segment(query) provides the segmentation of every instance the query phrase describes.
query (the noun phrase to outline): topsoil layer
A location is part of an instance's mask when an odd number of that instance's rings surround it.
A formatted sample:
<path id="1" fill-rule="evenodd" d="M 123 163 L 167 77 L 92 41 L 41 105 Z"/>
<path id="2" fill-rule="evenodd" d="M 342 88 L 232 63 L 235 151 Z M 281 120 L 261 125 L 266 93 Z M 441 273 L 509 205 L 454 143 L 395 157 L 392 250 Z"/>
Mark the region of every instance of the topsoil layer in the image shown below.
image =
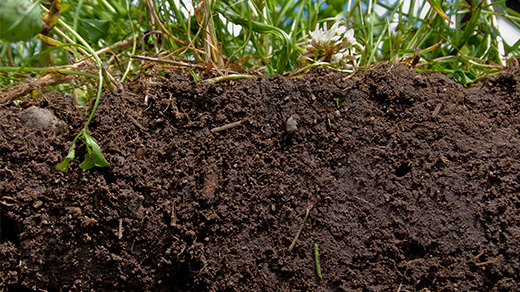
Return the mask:
<path id="1" fill-rule="evenodd" d="M 194 82 L 189 74 L 175 73 L 151 77 L 121 93 L 104 94 L 89 130 L 109 162 L 108 167 L 82 171 L 79 167 L 86 150 L 81 139 L 76 146 L 76 157 L 65 174 L 55 168 L 64 158 L 73 139 L 87 120 L 67 98 L 56 92 L 34 103 L 51 111 L 67 125 L 61 135 L 29 128 L 20 123 L 21 108 L 11 105 L 0 109 L 0 203 L 1 219 L 0 254 L 0 291 L 319 291 L 520 291 L 520 139 L 520 70 L 514 67 L 468 89 L 445 76 L 420 74 L 402 66 L 385 65 L 350 77 L 322 70 L 300 78 L 267 77 L 216 83 Z"/>

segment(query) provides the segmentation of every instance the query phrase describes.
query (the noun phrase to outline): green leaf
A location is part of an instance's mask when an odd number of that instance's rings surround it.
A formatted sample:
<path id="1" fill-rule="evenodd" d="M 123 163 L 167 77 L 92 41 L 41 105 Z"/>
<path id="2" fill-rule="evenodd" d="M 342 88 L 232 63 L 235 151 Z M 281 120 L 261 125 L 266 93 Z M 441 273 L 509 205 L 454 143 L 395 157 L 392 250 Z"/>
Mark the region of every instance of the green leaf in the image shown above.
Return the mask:
<path id="1" fill-rule="evenodd" d="M 82 19 L 79 25 L 79 31 L 82 36 L 88 41 L 92 43 L 96 43 L 99 39 L 104 37 L 108 35 L 108 31 L 111 24 L 109 20 L 87 19 Z"/>
<path id="2" fill-rule="evenodd" d="M 474 80 L 476 77 L 470 72 L 466 72 L 461 70 L 457 70 L 453 73 L 453 77 L 454 77 L 456 81 L 465 86 L 466 86 L 474 82 Z"/>
<path id="3" fill-rule="evenodd" d="M 85 154 L 85 158 L 83 162 L 80 164 L 80 168 L 83 169 L 87 170 L 92 168 L 96 166 L 93 160 L 91 155 L 89 154 Z"/>
<path id="4" fill-rule="evenodd" d="M 297 59 L 299 58 L 300 54 L 300 52 L 296 50 L 294 50 L 291 54 L 288 61 L 288 65 L 286 69 L 286 71 L 290 71 L 295 69 L 298 68 L 298 64 Z"/>
<path id="5" fill-rule="evenodd" d="M 195 83 L 196 83 L 200 80 L 197 74 L 192 70 L 190 71 Z"/>
<path id="6" fill-rule="evenodd" d="M 105 158 L 101 153 L 101 149 L 97 143 L 96 139 L 95 139 L 87 133 L 83 133 L 83 139 L 85 140 L 85 144 L 87 144 L 87 153 L 89 160 L 91 159 L 94 164 L 94 166 L 100 167 L 104 167 L 108 165 L 108 163 Z M 87 162 L 87 157 L 85 157 L 85 161 L 83 163 Z"/>
<path id="7" fill-rule="evenodd" d="M 277 59 L 276 64 L 277 74 L 283 74 L 287 66 L 289 59 L 291 53 L 293 48 L 293 43 L 289 36 L 286 32 L 279 28 L 269 24 L 263 23 L 249 19 L 245 19 L 234 11 L 231 7 L 226 5 L 221 2 L 217 7 L 217 11 L 221 13 L 227 20 L 238 25 L 240 25 L 245 28 L 250 28 L 254 31 L 261 34 L 266 33 L 274 34 L 277 38 L 281 40 L 283 44 L 280 48 L 280 53 Z"/>
<path id="8" fill-rule="evenodd" d="M 68 167 L 68 165 L 71 159 L 67 158 L 65 160 L 60 163 L 56 166 L 60 171 L 65 172 Z"/>
<path id="9" fill-rule="evenodd" d="M 279 57 L 277 61 L 277 67 L 276 65 L 277 71 L 277 73 L 281 74 L 286 71 L 287 65 L 288 67 L 288 62 L 290 50 L 287 50 L 287 46 L 285 44 L 284 46 L 280 51 Z"/>
<path id="10" fill-rule="evenodd" d="M 41 8 L 39 2 L 32 2 L 28 0 L 2 0 L 0 3 L 0 39 L 11 42 L 24 41 L 30 39 L 42 30 L 43 25 L 41 21 Z"/>
<path id="11" fill-rule="evenodd" d="M 63 161 L 56 166 L 57 168 L 63 172 L 65 172 L 67 168 L 70 161 L 71 160 L 75 158 L 75 142 L 74 142 L 69 149 L 68 155 L 66 157 Z"/>
<path id="12" fill-rule="evenodd" d="M 464 32 L 455 42 L 454 40 L 455 47 L 461 50 L 463 46 L 467 43 L 470 38 L 476 31 L 476 26 L 479 24 L 480 18 L 481 13 L 484 0 L 481 0 L 475 9 L 473 9 L 471 17 L 464 30 Z M 454 50 L 449 54 L 454 55 L 458 52 L 454 49 Z"/>

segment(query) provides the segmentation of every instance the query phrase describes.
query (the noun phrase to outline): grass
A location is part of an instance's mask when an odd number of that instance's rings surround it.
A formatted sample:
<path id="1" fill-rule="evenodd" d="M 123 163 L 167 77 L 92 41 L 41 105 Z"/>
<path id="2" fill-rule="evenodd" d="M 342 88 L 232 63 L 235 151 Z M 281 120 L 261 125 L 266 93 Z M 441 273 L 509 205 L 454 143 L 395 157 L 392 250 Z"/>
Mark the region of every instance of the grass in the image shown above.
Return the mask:
<path id="1" fill-rule="evenodd" d="M 93 137 L 87 135 L 87 129 L 96 109 L 103 87 L 109 90 L 121 88 L 122 83 L 135 81 L 155 67 L 154 74 L 162 74 L 172 67 L 209 72 L 218 77 L 211 82 L 245 77 L 244 73 L 266 75 L 278 74 L 294 75 L 316 66 L 326 66 L 338 70 L 346 69 L 330 61 L 302 57 L 306 52 L 310 31 L 314 31 L 317 25 L 330 28 L 336 22 L 353 29 L 357 44 L 349 49 L 360 57 L 349 61 L 348 71 L 384 62 L 403 63 L 425 72 L 440 72 L 453 76 L 460 84 L 469 85 L 499 71 L 507 62 L 509 57 L 520 55 L 520 41 L 511 46 L 505 44 L 497 28 L 496 17 L 504 17 L 520 28 L 520 14 L 507 8 L 504 0 L 492 3 L 491 0 L 451 1 L 429 0 L 425 1 L 331 0 L 317 2 L 309 0 L 251 0 L 245 1 L 201 0 L 192 4 L 170 0 L 146 0 L 142 1 L 118 0 L 87 0 L 53 1 L 42 1 L 42 11 L 52 10 L 49 19 L 57 20 L 56 11 L 60 11 L 59 20 L 49 34 L 14 43 L 0 40 L 0 94 L 6 94 L 18 84 L 42 77 L 72 75 L 66 82 L 48 83 L 47 89 L 73 94 L 77 90 L 91 93 L 86 97 L 94 102 L 88 121 L 72 143 L 68 156 L 58 168 L 65 170 L 70 160 L 74 158 L 74 146 L 77 139 L 85 139 L 89 155 L 85 159 L 83 167 L 102 166 L 106 163 Z M 10 96 L 0 101 L 2 105 L 25 96 Z M 194 79 L 200 78 L 193 72 Z"/>
<path id="2" fill-rule="evenodd" d="M 319 254 L 318 245 L 316 242 L 314 245 L 314 251 L 315 263 L 316 273 L 319 278 L 322 279 L 321 269 L 319 259 Z"/>

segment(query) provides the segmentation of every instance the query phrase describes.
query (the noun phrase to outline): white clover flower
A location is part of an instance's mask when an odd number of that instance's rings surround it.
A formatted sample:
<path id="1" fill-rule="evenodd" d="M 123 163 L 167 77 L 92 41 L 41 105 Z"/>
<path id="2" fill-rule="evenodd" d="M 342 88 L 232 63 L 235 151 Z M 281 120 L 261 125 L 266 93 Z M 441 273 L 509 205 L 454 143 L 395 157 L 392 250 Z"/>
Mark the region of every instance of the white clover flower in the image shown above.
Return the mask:
<path id="1" fill-rule="evenodd" d="M 339 66 L 346 69 L 352 68 L 352 65 L 346 63 L 354 61 L 360 56 L 358 56 L 351 54 L 357 42 L 354 36 L 354 30 L 352 29 L 347 30 L 346 26 L 340 25 L 339 22 L 335 22 L 329 31 L 326 24 L 323 24 L 323 28 L 320 28 L 319 24 L 316 25 L 316 29 L 313 31 L 308 31 L 311 38 L 306 40 L 306 51 L 303 57 L 312 62 L 327 62 L 331 64 Z"/>
<path id="2" fill-rule="evenodd" d="M 356 39 L 354 37 L 354 30 L 352 29 L 350 29 L 344 34 L 343 39 L 343 45 L 348 48 L 351 47 L 357 43 Z"/>
<path id="3" fill-rule="evenodd" d="M 344 57 L 343 53 L 338 53 L 334 54 L 331 58 L 331 59 L 330 63 L 333 64 L 338 64 Z"/>

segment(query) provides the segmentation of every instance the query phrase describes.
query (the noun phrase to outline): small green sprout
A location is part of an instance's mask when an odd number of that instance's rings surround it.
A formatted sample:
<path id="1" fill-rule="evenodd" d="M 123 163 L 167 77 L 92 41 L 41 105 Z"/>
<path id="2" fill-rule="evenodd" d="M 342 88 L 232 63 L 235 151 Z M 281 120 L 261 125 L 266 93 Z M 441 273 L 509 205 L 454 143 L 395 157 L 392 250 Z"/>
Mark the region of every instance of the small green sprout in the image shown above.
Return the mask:
<path id="1" fill-rule="evenodd" d="M 317 276 L 321 279 L 322 279 L 320 263 L 319 262 L 319 254 L 318 245 L 316 242 L 314 245 L 314 251 L 315 261 Z"/>
<path id="2" fill-rule="evenodd" d="M 192 70 L 190 71 L 192 76 L 195 83 L 199 82 L 200 80 L 197 74 L 198 73 L 196 73 Z"/>

